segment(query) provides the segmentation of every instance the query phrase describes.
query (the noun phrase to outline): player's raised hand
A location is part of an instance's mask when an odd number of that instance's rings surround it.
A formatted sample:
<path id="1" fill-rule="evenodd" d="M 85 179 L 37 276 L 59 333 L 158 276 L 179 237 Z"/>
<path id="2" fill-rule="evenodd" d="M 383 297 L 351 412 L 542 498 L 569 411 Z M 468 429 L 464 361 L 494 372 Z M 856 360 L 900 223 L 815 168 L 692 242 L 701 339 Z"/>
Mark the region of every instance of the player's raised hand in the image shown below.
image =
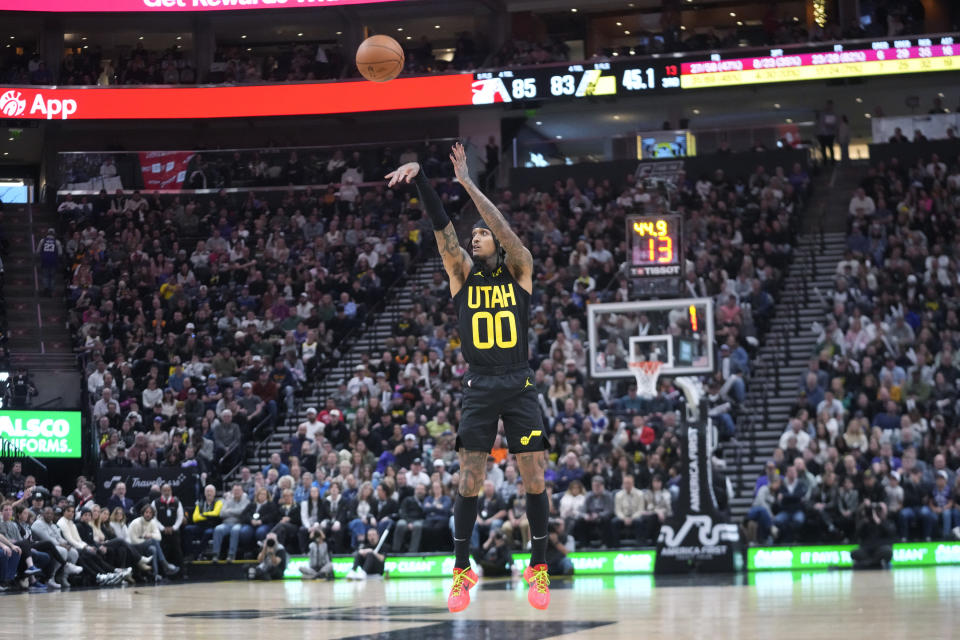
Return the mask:
<path id="1" fill-rule="evenodd" d="M 416 162 L 412 162 L 403 165 L 385 176 L 388 181 L 388 187 L 392 187 L 403 182 L 409 184 L 416 176 L 419 172 L 421 166 Z"/>
<path id="2" fill-rule="evenodd" d="M 450 157 L 455 173 L 456 177 L 461 183 L 470 180 L 469 171 L 465 150 L 463 144 L 459 142 L 452 147 Z"/>

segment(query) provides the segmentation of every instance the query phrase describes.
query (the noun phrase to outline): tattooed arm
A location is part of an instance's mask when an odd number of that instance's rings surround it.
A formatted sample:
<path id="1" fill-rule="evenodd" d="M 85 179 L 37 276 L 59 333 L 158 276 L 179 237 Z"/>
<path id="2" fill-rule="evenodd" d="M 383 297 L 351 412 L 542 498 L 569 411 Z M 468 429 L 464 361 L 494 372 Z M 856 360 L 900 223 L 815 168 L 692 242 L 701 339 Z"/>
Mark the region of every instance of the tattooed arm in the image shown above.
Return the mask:
<path id="1" fill-rule="evenodd" d="M 445 228 L 434 232 L 440 254 L 446 271 L 450 280 L 450 287 L 451 295 L 455 296 L 462 287 L 473 263 L 465 249 L 461 246 L 452 222 L 449 222 Z"/>
<path id="2" fill-rule="evenodd" d="M 458 180 L 467 192 L 476 206 L 481 216 L 506 252 L 506 264 L 511 273 L 526 291 L 532 292 L 532 275 L 533 261 L 531 253 L 523 244 L 499 210 L 482 192 L 473 182 L 469 175 L 465 151 L 461 143 L 454 146 L 450 157 Z"/>
<path id="3" fill-rule="evenodd" d="M 461 247 L 454 228 L 444 208 L 440 198 L 428 180 L 419 164 L 414 162 L 405 164 L 385 176 L 390 188 L 400 184 L 415 184 L 425 211 L 432 223 L 440 254 L 446 271 L 450 279 L 451 294 L 455 296 L 461 288 L 472 265 L 472 261 L 466 251 Z"/>

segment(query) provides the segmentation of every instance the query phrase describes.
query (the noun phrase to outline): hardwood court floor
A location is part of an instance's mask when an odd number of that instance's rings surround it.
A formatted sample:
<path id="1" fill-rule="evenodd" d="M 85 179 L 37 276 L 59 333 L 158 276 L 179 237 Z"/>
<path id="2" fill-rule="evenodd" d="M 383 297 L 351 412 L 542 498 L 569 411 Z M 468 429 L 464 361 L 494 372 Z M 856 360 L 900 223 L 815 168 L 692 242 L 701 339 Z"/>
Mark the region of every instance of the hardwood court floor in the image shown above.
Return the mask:
<path id="1" fill-rule="evenodd" d="M 447 580 L 380 580 L 363 583 L 335 582 L 225 582 L 0 596 L 0 638 L 41 637 L 48 640 L 123 638 L 177 640 L 192 638 L 269 639 L 375 638 L 387 640 L 482 639 L 530 640 L 548 638 L 762 639 L 834 640 L 922 638 L 926 640 L 960 638 L 960 566 L 875 572 L 763 573 L 747 576 L 700 579 L 655 579 L 651 577 L 583 577 L 554 583 L 549 612 L 534 611 L 526 602 L 526 592 L 507 581 L 483 580 L 466 612 L 453 616 L 445 608 Z"/>

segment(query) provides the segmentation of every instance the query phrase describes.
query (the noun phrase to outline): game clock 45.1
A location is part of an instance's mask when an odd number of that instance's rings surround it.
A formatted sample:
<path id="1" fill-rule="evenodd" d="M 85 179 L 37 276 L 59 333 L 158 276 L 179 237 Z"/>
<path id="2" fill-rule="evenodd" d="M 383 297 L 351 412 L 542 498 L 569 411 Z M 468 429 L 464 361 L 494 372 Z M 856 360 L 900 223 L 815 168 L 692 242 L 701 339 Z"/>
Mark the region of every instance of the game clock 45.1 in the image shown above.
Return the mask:
<path id="1" fill-rule="evenodd" d="M 544 99 L 580 98 L 602 96 L 627 95 L 680 88 L 680 67 L 675 64 L 648 63 L 651 61 L 615 63 L 605 61 L 561 66 L 481 72 L 475 74 L 473 86 L 473 104 L 492 104 Z"/>
<path id="2" fill-rule="evenodd" d="M 630 273 L 636 277 L 659 276 L 680 276 L 681 260 L 681 233 L 679 216 L 671 215 L 663 216 L 628 216 L 626 221 L 630 252 Z"/>

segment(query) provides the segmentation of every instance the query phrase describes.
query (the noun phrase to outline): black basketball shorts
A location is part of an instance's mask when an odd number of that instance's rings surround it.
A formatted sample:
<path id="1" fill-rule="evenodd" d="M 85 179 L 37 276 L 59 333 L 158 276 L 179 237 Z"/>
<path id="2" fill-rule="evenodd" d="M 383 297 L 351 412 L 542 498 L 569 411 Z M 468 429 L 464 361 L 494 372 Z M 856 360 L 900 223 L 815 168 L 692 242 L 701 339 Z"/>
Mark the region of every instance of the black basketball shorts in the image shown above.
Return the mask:
<path id="1" fill-rule="evenodd" d="M 457 434 L 457 449 L 464 448 L 469 451 L 492 451 L 498 431 L 498 421 L 502 418 L 509 450 L 513 454 L 547 450 L 548 446 L 536 388 L 533 384 L 534 372 L 527 367 L 508 371 L 500 375 L 487 375 L 470 371 L 463 378 L 464 393 L 462 404 L 462 415 Z"/>

